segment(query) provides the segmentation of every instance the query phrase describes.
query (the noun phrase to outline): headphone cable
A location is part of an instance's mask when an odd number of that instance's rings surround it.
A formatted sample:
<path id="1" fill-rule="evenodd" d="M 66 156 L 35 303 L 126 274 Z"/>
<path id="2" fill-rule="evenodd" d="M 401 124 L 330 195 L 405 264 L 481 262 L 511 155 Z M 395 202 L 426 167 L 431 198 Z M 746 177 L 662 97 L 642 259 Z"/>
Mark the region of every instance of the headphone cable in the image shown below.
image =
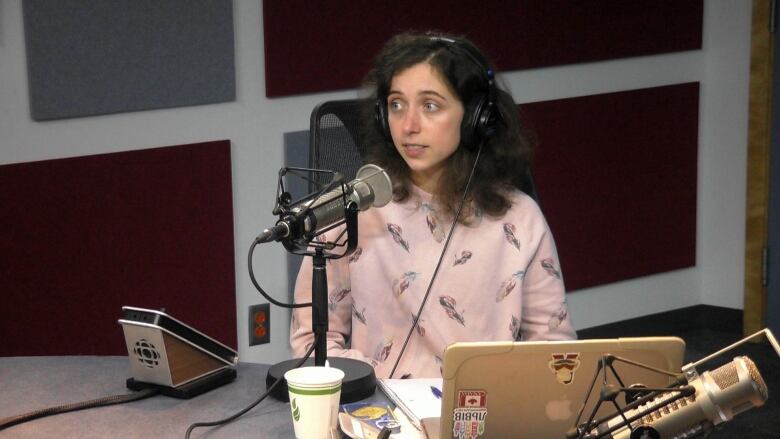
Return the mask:
<path id="1" fill-rule="evenodd" d="M 468 179 L 461 199 L 454 217 L 443 248 L 434 271 L 416 315 L 414 317 L 412 326 L 408 332 L 404 342 L 391 371 L 388 378 L 392 378 L 398 366 L 413 333 L 417 326 L 424 307 L 429 297 L 435 279 L 438 273 L 451 240 L 455 228 L 457 224 L 475 173 L 476 168 L 480 158 L 482 150 L 482 146 L 480 143 L 477 154 Z"/>

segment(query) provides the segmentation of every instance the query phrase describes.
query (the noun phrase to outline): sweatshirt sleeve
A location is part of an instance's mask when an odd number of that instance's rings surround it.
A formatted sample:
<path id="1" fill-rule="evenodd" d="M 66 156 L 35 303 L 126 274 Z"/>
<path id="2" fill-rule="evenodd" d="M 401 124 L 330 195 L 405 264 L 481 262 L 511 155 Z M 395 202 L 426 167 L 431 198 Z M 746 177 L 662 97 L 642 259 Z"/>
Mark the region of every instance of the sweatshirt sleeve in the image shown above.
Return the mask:
<path id="1" fill-rule="evenodd" d="M 539 226 L 542 231 L 538 240 L 537 248 L 526 269 L 526 273 L 523 279 L 523 308 L 521 326 L 522 339 L 526 341 L 533 340 L 568 340 L 577 338 L 576 332 L 573 327 L 566 302 L 564 281 L 554 241 L 548 225 L 539 212 Z"/>
<path id="2" fill-rule="evenodd" d="M 360 360 L 370 363 L 369 359 L 356 350 L 348 348 L 351 333 L 352 311 L 352 300 L 347 257 L 335 260 L 328 260 L 326 267 L 328 282 L 328 313 L 329 317 L 327 337 L 327 355 L 335 357 L 346 357 Z M 291 321 L 290 342 L 293 354 L 297 358 L 303 357 L 314 341 L 314 335 L 312 331 L 312 307 L 294 308 Z M 312 261 L 311 257 L 305 257 L 297 277 L 294 294 L 296 303 L 311 302 L 312 286 Z"/>

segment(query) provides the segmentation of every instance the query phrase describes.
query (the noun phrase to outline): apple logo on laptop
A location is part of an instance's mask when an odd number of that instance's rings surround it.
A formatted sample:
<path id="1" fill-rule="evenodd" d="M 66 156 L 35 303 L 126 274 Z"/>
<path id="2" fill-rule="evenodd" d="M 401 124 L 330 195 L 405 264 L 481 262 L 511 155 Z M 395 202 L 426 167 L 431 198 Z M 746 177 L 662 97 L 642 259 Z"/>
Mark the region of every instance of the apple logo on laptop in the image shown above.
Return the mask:
<path id="1" fill-rule="evenodd" d="M 555 421 L 563 420 L 567 420 L 571 418 L 573 413 L 571 408 L 572 404 L 570 400 L 566 399 L 564 399 L 548 401 L 545 407 L 545 413 L 548 419 Z"/>

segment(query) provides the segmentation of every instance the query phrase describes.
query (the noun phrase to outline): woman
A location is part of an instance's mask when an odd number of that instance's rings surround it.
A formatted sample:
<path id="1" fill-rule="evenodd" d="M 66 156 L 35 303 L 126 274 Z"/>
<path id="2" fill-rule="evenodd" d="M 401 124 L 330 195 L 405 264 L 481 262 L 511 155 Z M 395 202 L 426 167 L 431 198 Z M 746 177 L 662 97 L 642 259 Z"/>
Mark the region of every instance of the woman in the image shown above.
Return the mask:
<path id="1" fill-rule="evenodd" d="M 530 143 L 522 134 L 513 99 L 495 84 L 492 70 L 481 53 L 468 41 L 440 35 L 405 33 L 390 39 L 378 56 L 366 82 L 373 91 L 372 108 L 366 112 L 367 140 L 373 154 L 370 161 L 385 169 L 394 183 L 393 201 L 384 207 L 359 214 L 359 247 L 353 255 L 328 263 L 330 313 L 327 355 L 357 358 L 372 364 L 378 377 L 440 377 L 441 357 L 446 346 L 457 341 L 512 340 L 559 340 L 576 338 L 565 301 L 565 291 L 553 238 L 537 203 L 520 189 L 531 151 Z M 294 313 L 290 342 L 296 355 L 301 356 L 313 341 L 310 308 L 301 308 Z M 311 301 L 311 260 L 304 261 L 296 285 L 296 302 Z"/>

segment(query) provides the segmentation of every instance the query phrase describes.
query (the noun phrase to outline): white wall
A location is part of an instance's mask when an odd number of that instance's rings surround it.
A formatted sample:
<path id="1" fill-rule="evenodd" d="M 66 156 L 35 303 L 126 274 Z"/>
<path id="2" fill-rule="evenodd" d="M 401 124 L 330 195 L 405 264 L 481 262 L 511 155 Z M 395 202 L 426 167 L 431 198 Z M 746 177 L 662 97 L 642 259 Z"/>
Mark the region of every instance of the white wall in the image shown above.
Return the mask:
<path id="1" fill-rule="evenodd" d="M 518 102 L 530 102 L 694 81 L 701 81 L 697 240 L 697 267 L 584 290 L 568 296 L 577 329 L 702 303 L 742 309 L 743 294 L 744 215 L 751 2 L 740 0 L 705 0 L 703 50 L 688 52 L 514 72 L 504 76 Z M 250 284 L 246 270 L 246 253 L 254 237 L 275 219 L 271 214 L 278 170 L 282 165 L 282 133 L 307 129 L 310 110 L 319 101 L 356 96 L 354 90 L 269 100 L 265 97 L 261 1 L 235 0 L 237 101 L 229 103 L 34 123 L 29 116 L 21 0 L 0 1 L 0 164 L 31 161 L 222 139 L 232 140 L 238 335 L 240 356 L 244 361 L 275 362 L 288 358 L 286 310 L 272 309 L 272 343 L 251 348 L 247 346 L 246 308 L 252 304 L 265 302 Z M 265 290 L 281 299 L 287 296 L 285 252 L 281 245 L 264 245 L 256 251 L 256 276 Z"/>

